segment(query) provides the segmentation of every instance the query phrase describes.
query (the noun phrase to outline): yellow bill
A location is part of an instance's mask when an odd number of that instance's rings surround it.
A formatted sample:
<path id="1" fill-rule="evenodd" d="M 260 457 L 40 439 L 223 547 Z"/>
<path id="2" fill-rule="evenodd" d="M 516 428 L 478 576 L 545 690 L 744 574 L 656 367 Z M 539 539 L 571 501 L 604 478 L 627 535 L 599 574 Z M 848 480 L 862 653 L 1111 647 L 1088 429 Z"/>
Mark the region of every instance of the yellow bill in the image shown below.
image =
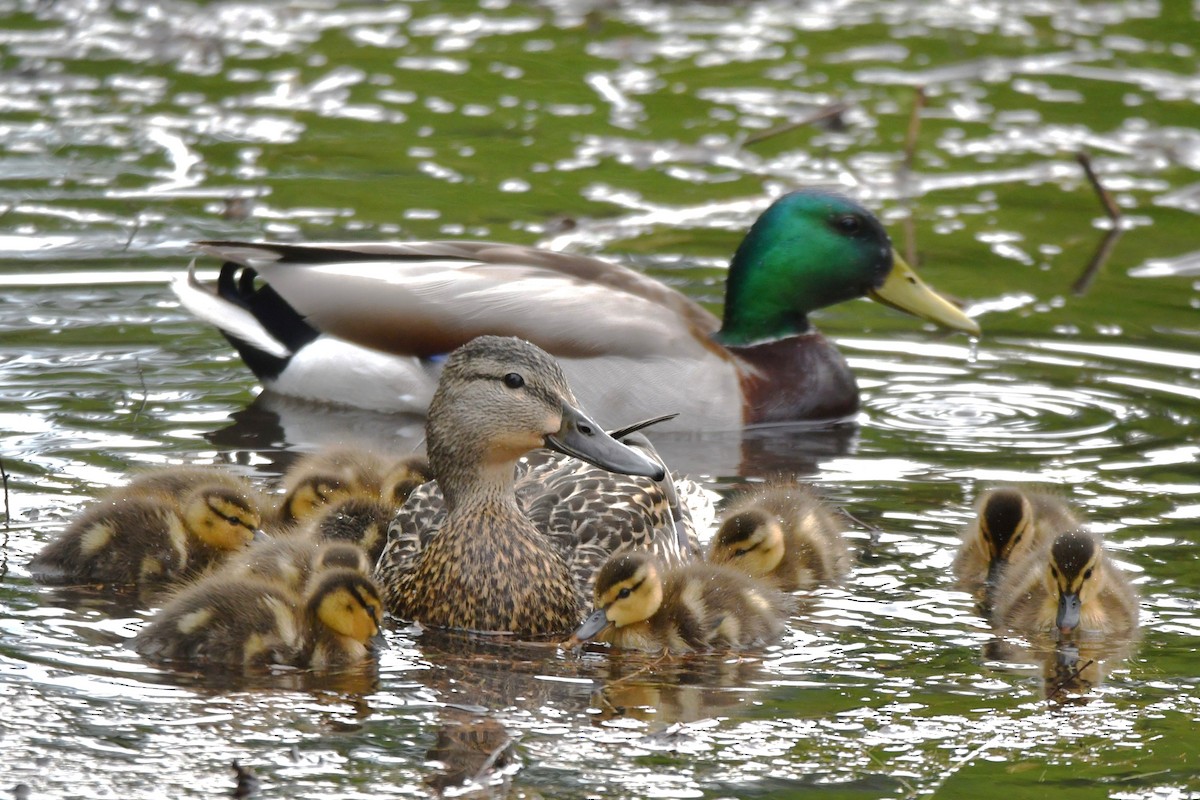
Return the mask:
<path id="1" fill-rule="evenodd" d="M 868 296 L 873 300 L 950 329 L 964 332 L 974 336 L 981 335 L 981 329 L 976 322 L 922 281 L 907 263 L 893 250 L 894 266 L 883 285 L 869 292 Z"/>

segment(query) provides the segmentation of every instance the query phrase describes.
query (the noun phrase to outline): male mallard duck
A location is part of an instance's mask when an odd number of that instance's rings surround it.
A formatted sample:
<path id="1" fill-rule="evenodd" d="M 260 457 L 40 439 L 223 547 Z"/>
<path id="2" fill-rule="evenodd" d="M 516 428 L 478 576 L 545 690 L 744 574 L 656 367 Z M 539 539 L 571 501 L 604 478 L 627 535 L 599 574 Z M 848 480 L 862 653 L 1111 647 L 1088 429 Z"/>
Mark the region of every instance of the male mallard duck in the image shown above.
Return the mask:
<path id="1" fill-rule="evenodd" d="M 809 488 L 794 482 L 782 482 L 757 488 L 730 505 L 722 517 L 722 522 L 710 545 L 708 560 L 715 564 L 724 564 L 770 583 L 784 592 L 813 588 L 819 584 L 840 579 L 850 570 L 850 554 L 836 519 L 816 494 Z"/>
<path id="2" fill-rule="evenodd" d="M 677 427 L 696 430 L 735 429 L 745 424 L 843 418 L 858 409 L 857 385 L 843 356 L 808 321 L 810 311 L 865 296 L 945 326 L 977 336 L 979 325 L 922 283 L 896 252 L 879 220 L 854 201 L 822 191 L 798 191 L 777 199 L 755 222 L 729 264 L 723 321 L 663 283 L 600 259 L 497 243 L 455 242 L 296 245 L 213 241 L 197 245 L 225 261 L 215 292 L 199 284 L 193 274 L 174 283 L 183 305 L 222 331 L 267 388 L 281 394 L 379 410 L 423 413 L 434 391 L 440 357 L 479 334 L 515 335 L 529 340 L 555 356 L 584 404 L 614 418 L 636 419 L 680 411 Z"/>
<path id="3" fill-rule="evenodd" d="M 595 584 L 595 610 L 572 635 L 564 646 L 571 647 L 595 637 L 621 648 L 678 653 L 710 649 L 742 649 L 767 644 L 780 636 L 793 607 L 791 597 L 732 568 L 704 563 L 693 563 L 663 570 L 653 555 L 644 551 L 627 551 L 612 556 L 599 571 Z"/>
<path id="4" fill-rule="evenodd" d="M 270 664 L 323 667 L 349 663 L 367 656 L 369 640 L 379 632 L 381 604 L 371 579 L 352 570 L 332 569 L 323 572 L 303 599 L 276 581 L 246 576 L 213 574 L 178 592 L 134 638 L 134 647 L 141 655 L 156 661 L 178 661 L 235 666 L 264 666 Z"/>
<path id="5" fill-rule="evenodd" d="M 138 475 L 125 486 L 114 490 L 88 508 L 30 562 L 30 571 L 38 581 L 59 583 L 145 583 L 166 581 L 195 573 L 252 542 L 259 528 L 261 499 L 246 481 L 212 468 L 186 467 L 157 470 Z"/>
<path id="6" fill-rule="evenodd" d="M 970 592 L 984 588 L 984 606 L 988 607 L 1004 570 L 1041 551 L 1058 533 L 1080 527 L 1081 523 L 1062 499 L 1051 494 L 1033 489 L 1004 486 L 985 492 L 979 500 L 977 516 L 963 531 L 961 545 L 952 567 L 960 586 Z"/>
<path id="7" fill-rule="evenodd" d="M 432 478 L 425 457 L 415 456 L 396 461 L 363 448 L 339 445 L 304 455 L 286 471 L 282 479 L 283 495 L 277 508 L 275 524 L 282 526 L 294 524 L 308 519 L 330 504 L 353 496 L 386 502 L 398 509 L 413 488 Z"/>
<path id="8" fill-rule="evenodd" d="M 653 478 L 639 488 L 643 494 L 659 492 L 655 482 L 666 474 L 660 465 L 641 452 L 618 443 L 581 412 L 557 362 L 539 348 L 519 339 L 482 336 L 453 352 L 447 360 L 426 421 L 427 453 L 441 494 L 434 512 L 425 486 L 415 490 L 396 519 L 375 573 L 391 614 L 431 626 L 533 634 L 569 631 L 578 621 L 586 595 L 582 586 L 610 551 L 624 547 L 659 545 L 669 557 L 682 558 L 668 511 L 663 536 L 642 522 L 640 530 L 621 529 L 614 536 L 602 526 L 605 510 L 636 504 L 636 498 L 611 495 L 606 473 L 564 459 L 553 477 L 542 473 L 524 488 L 527 498 L 519 505 L 515 475 L 516 462 L 528 451 L 544 447 L 591 462 L 604 469 Z M 572 526 L 578 517 L 592 523 L 584 533 Z M 531 519 L 548 520 L 540 528 Z M 521 507 L 540 510 L 526 514 Z"/>
<path id="9" fill-rule="evenodd" d="M 1136 630 L 1138 623 L 1138 603 L 1135 591 L 1122 571 L 1106 557 L 1100 537 L 1083 529 L 1073 529 L 1058 534 L 1049 546 L 1025 561 L 1023 568 L 1005 572 L 997 589 L 993 620 L 1002 627 L 1032 633 L 1056 630 L 1065 637 L 1077 630 L 1085 634 L 1128 635 Z"/>

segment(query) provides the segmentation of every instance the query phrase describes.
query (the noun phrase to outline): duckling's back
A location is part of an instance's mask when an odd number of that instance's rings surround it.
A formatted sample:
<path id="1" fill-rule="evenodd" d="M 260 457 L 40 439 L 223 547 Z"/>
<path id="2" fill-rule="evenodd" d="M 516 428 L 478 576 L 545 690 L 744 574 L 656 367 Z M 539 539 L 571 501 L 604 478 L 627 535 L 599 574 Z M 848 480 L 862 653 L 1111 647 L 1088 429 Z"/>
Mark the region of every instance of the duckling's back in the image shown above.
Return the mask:
<path id="1" fill-rule="evenodd" d="M 297 597 L 279 586 L 269 582 L 245 578 L 224 578 L 210 577 L 180 591 L 160 610 L 135 638 L 134 647 L 141 655 L 152 660 L 252 666 L 274 663 L 293 663 L 298 658 L 304 644 Z"/>

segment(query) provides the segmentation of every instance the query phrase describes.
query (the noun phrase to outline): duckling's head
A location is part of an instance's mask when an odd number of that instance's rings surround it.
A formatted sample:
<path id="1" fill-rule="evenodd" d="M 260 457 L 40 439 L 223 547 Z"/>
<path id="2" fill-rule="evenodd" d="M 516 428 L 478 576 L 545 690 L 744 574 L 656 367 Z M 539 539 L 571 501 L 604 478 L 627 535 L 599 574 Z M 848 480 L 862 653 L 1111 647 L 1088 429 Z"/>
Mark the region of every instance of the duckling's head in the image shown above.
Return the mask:
<path id="1" fill-rule="evenodd" d="M 451 508 L 457 503 L 463 471 L 472 471 L 475 482 L 481 479 L 511 483 L 512 466 L 519 457 L 530 450 L 547 447 L 616 472 L 662 479 L 663 468 L 640 452 L 617 442 L 581 411 L 558 363 L 549 354 L 528 342 L 513 337 L 481 336 L 454 351 L 447 359 L 429 409 L 426 426 L 429 463 Z"/>
<path id="2" fill-rule="evenodd" d="M 759 509 L 748 509 L 729 517 L 723 521 L 710 546 L 709 561 L 716 564 L 725 563 L 753 577 L 761 577 L 768 574 L 778 566 L 784 556 L 785 545 L 783 528 L 776 517 Z"/>
<path id="3" fill-rule="evenodd" d="M 225 485 L 200 486 L 188 496 L 183 505 L 184 523 L 188 531 L 210 547 L 221 550 L 236 550 L 249 545 L 258 533 L 261 525 L 261 514 L 255 503 L 243 493 Z"/>
<path id="4" fill-rule="evenodd" d="M 392 467 L 382 480 L 381 496 L 383 501 L 397 507 L 401 506 L 414 489 L 423 484 L 432 480 L 434 476 L 427 458 L 420 456 L 413 456 L 402 460 Z"/>
<path id="5" fill-rule="evenodd" d="M 280 505 L 280 517 L 289 522 L 296 522 L 308 519 L 325 506 L 352 495 L 354 487 L 344 476 L 329 472 L 312 472 L 298 481 L 284 497 Z"/>
<path id="6" fill-rule="evenodd" d="M 622 627 L 647 620 L 660 609 L 663 599 L 663 586 L 656 561 L 650 553 L 643 551 L 628 551 L 611 557 L 597 574 L 594 591 L 594 611 L 571 636 L 567 646 L 572 646 L 595 637 L 610 627 Z"/>
<path id="7" fill-rule="evenodd" d="M 1028 498 L 1018 489 L 1002 488 L 990 492 L 984 499 L 980 509 L 978 523 L 979 532 L 989 557 L 988 583 L 994 585 L 1002 568 L 1021 553 L 1028 552 L 1033 543 L 1034 512 Z"/>
<path id="8" fill-rule="evenodd" d="M 1099 592 L 1099 570 L 1103 554 L 1100 542 L 1096 535 L 1081 529 L 1060 533 L 1054 540 L 1050 548 L 1048 568 L 1045 577 L 1051 596 L 1058 598 L 1055 625 L 1062 634 L 1069 634 L 1080 624 L 1081 612 L 1084 605 L 1094 601 Z"/>
<path id="9" fill-rule="evenodd" d="M 323 540 L 352 543 L 367 551 L 381 550 L 387 535 L 387 530 L 393 514 L 393 508 L 383 501 L 373 498 L 354 496 L 337 501 L 322 512 L 315 523 L 315 534 Z"/>
<path id="10" fill-rule="evenodd" d="M 308 612 L 318 621 L 338 634 L 352 639 L 365 645 L 380 632 L 383 618 L 383 606 L 379 592 L 373 581 L 360 572 L 352 569 L 336 568 L 327 570 L 318 577 L 308 599 Z"/>
<path id="11" fill-rule="evenodd" d="M 363 548 L 349 541 L 335 541 L 324 542 L 317 550 L 313 563 L 313 570 L 318 573 L 331 569 L 349 569 L 364 575 L 369 575 L 371 571 L 371 565 L 367 555 Z"/>

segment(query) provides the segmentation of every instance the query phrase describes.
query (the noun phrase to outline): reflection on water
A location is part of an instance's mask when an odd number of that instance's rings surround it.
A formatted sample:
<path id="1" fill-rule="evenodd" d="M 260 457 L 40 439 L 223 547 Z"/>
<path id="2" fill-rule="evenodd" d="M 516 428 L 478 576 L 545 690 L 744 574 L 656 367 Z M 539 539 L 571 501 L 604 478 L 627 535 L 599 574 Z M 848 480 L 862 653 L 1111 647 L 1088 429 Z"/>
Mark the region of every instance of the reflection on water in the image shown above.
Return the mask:
<path id="1" fill-rule="evenodd" d="M 1180 798 L 1195 794 L 1196 640 L 1200 635 L 1197 518 L 1196 213 L 1200 139 L 1193 130 L 1197 17 L 1182 3 L 787 3 L 399 2 L 353 7 L 336 0 L 297 4 L 0 0 L 7 25 L 0 33 L 0 169 L 7 191 L 0 202 L 0 439 L 9 524 L 0 538 L 0 781 L 19 797 L 183 797 L 252 788 L 251 769 L 263 797 L 409 797 L 426 793 L 581 797 L 707 797 L 819 792 L 858 797 L 1053 793 Z M 256 400 L 250 376 L 225 343 L 178 308 L 163 281 L 186 267 L 191 239 L 496 238 L 624 258 L 704 303 L 718 304 L 728 255 L 771 195 L 813 184 L 837 187 L 876 208 L 935 284 L 964 298 L 987 332 L 975 351 L 866 303 L 823 311 L 818 322 L 849 356 L 863 392 L 863 411 L 851 425 L 655 437 L 667 462 L 725 495 L 749 479 L 797 473 L 875 531 L 850 525 L 860 558 L 845 585 L 813 594 L 779 645 L 762 653 L 669 660 L 393 628 L 377 668 L 322 675 L 293 670 L 250 676 L 164 671 L 144 663 L 127 645 L 146 617 L 147 598 L 33 586 L 26 563 L 98 490 L 121 483 L 131 467 L 176 462 L 223 463 L 264 483 L 317 443 L 365 441 L 405 453 L 421 447 L 422 422 Z M 996 639 L 949 575 L 957 534 L 983 487 L 1012 479 L 1054 484 L 1069 492 L 1141 583 L 1144 643 L 1064 646 Z M 1075 158 L 1083 147 L 1124 215 L 1120 226 L 1109 224 Z M 925 97 L 911 157 L 903 153 L 916 86 Z M 839 125 L 806 124 L 816 109 L 839 108 Z"/>

